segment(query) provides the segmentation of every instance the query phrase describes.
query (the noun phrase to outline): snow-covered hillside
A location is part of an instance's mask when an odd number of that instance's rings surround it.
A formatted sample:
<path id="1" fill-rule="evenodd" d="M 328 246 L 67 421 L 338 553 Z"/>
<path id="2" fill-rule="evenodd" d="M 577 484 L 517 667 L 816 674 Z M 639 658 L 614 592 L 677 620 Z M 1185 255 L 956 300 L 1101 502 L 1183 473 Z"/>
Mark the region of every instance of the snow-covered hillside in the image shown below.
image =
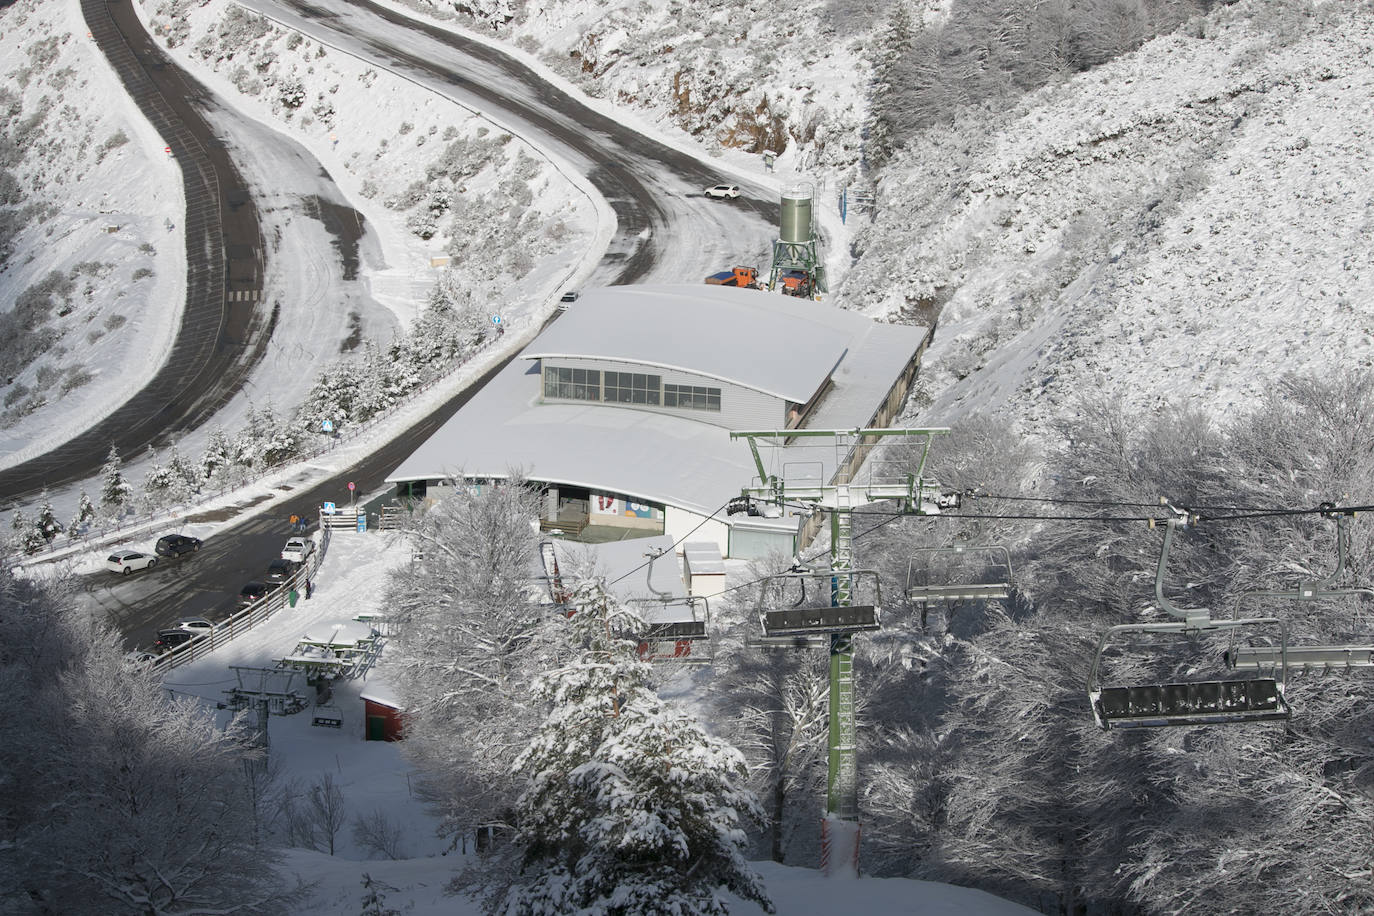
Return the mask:
<path id="1" fill-rule="evenodd" d="M 496 38 L 532 54 L 591 96 L 644 112 L 667 125 L 687 131 L 709 151 L 727 148 L 762 154 L 765 150 L 785 155 L 781 161 L 802 168 L 841 169 L 853 165 L 860 155 L 860 133 L 865 113 L 863 95 L 870 71 L 866 48 L 873 21 L 872 5 L 816 2 L 809 0 L 712 0 L 652 2 L 641 0 L 555 0 L 538 4 L 511 0 L 408 0 L 407 6 L 483 28 Z"/>
<path id="2" fill-rule="evenodd" d="M 938 308 L 941 324 L 922 371 L 920 417 L 944 421 L 988 407 L 1007 407 L 1029 427 L 1065 413 L 1086 390 L 1120 396 L 1128 408 L 1149 409 L 1174 401 L 1222 414 L 1242 410 L 1286 372 L 1313 373 L 1333 365 L 1374 365 L 1374 276 L 1370 243 L 1374 188 L 1368 165 L 1374 24 L 1356 5 L 1324 3 L 1307 16 L 1290 4 L 1238 3 L 1102 68 L 1033 94 L 1004 117 L 965 116 L 951 128 L 928 132 L 885 173 L 878 219 L 857 241 L 861 256 L 838 297 L 844 305 L 894 320 Z"/>
<path id="3" fill-rule="evenodd" d="M 105 59 L 89 38 L 77 4 L 18 3 L 5 11 L 0 71 L 6 75 L 0 94 L 5 111 L 0 135 L 0 323 L 0 456 L 10 456 L 57 424 L 75 429 L 88 425 L 143 384 L 158 367 L 153 357 L 171 343 L 179 315 L 159 305 L 184 298 L 184 237 L 166 220 L 185 210 L 180 175 L 163 142 L 122 89 Z"/>

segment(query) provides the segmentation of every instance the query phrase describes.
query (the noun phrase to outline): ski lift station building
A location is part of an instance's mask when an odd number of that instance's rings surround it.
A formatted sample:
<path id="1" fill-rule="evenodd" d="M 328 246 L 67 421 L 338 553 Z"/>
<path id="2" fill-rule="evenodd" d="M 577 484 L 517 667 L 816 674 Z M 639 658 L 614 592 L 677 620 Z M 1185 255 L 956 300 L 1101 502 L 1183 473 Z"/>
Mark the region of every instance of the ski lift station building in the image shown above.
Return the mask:
<path id="1" fill-rule="evenodd" d="M 727 516 L 723 507 L 759 476 L 747 441 L 730 439 L 730 430 L 845 429 L 887 426 L 902 408 L 930 333 L 926 328 L 885 324 L 818 302 L 756 290 L 694 286 L 625 286 L 586 291 L 387 478 L 404 497 L 439 496 L 452 485 L 475 486 L 521 474 L 544 492 L 542 527 L 574 536 L 588 526 L 631 529 L 625 536 L 663 534 L 676 541 L 715 541 L 724 556 L 744 558 L 797 549 L 798 517 Z M 806 444 L 820 440 L 801 438 L 772 451 L 784 465 L 769 473 L 831 478 L 841 457 Z"/>

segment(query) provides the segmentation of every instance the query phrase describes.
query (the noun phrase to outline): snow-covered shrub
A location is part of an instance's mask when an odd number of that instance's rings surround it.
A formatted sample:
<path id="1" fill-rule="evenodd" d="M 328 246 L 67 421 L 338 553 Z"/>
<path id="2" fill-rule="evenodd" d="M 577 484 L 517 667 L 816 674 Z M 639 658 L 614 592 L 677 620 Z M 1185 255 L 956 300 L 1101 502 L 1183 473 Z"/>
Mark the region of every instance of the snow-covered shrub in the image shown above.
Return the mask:
<path id="1" fill-rule="evenodd" d="M 277 100 L 281 105 L 289 110 L 298 109 L 305 104 L 307 93 L 299 78 L 292 77 L 281 81 L 277 87 Z"/>

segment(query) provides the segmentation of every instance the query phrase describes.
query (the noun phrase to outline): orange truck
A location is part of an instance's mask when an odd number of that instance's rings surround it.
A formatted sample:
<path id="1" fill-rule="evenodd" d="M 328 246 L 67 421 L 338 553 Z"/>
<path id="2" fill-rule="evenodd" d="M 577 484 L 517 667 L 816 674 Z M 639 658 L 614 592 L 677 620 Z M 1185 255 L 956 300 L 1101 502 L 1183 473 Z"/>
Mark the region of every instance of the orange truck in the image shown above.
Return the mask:
<path id="1" fill-rule="evenodd" d="M 741 266 L 737 266 L 730 270 L 722 271 L 706 277 L 705 283 L 712 285 L 732 286 L 742 288 L 759 289 L 757 268 Z"/>

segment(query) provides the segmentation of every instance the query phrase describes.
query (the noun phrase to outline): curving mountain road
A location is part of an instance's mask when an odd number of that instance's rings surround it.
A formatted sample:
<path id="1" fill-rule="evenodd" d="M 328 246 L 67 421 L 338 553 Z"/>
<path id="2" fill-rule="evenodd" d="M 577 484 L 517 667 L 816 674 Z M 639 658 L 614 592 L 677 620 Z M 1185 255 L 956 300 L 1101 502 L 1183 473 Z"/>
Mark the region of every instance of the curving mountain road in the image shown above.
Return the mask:
<path id="1" fill-rule="evenodd" d="M 114 444 L 127 456 L 204 423 L 236 393 L 262 355 L 268 337 L 257 314 L 263 275 L 262 244 L 257 211 L 224 147 L 216 141 L 197 106 L 208 93 L 171 63 L 145 32 L 128 3 L 82 0 L 81 8 L 92 37 L 111 64 L 125 88 L 162 137 L 181 168 L 187 211 L 183 224 L 187 257 L 186 303 L 180 327 L 167 360 L 145 387 L 96 425 L 43 455 L 0 471 L 0 509 L 19 503 L 43 490 L 94 476 Z"/>
<path id="2" fill-rule="evenodd" d="M 636 132 L 547 84 L 528 68 L 488 46 L 412 20 L 369 2 L 250 0 L 255 9 L 326 44 L 354 54 L 478 110 L 557 158 L 565 167 L 581 172 L 616 212 L 617 230 L 588 285 L 613 285 L 637 282 L 699 282 L 704 274 L 741 261 L 763 261 L 776 231 L 779 207 L 775 193 L 743 184 L 745 196 L 730 202 L 706 200 L 699 189 L 722 180 L 717 172 L 697 159 Z M 232 606 L 241 584 L 260 575 L 287 537 L 286 518 L 293 513 L 312 518 L 322 501 L 348 502 L 348 481 L 362 494 L 378 492 L 390 472 L 495 373 L 499 367 L 359 464 L 301 492 L 267 516 L 255 518 L 208 542 L 202 552 L 128 580 L 91 576 L 87 599 L 121 628 L 131 645 L 148 642 L 158 626 L 180 614 L 220 614 Z"/>

